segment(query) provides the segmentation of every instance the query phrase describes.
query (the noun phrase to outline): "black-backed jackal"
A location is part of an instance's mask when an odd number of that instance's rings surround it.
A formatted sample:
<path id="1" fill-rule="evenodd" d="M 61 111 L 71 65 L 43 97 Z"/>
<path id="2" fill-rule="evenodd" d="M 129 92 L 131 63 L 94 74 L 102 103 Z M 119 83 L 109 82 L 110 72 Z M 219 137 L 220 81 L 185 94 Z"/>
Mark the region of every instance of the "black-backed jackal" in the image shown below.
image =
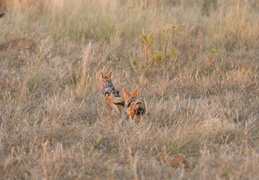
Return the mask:
<path id="1" fill-rule="evenodd" d="M 124 101 L 122 97 L 120 96 L 120 92 L 115 88 L 111 80 L 112 71 L 106 77 L 101 71 L 100 76 L 101 85 L 103 96 L 104 94 L 105 101 L 108 107 L 108 109 L 111 115 L 112 115 L 113 106 L 114 107 L 115 107 L 121 116 L 122 112 L 122 107 L 124 107 Z"/>
<path id="2" fill-rule="evenodd" d="M 137 99 L 138 93 L 138 89 L 135 89 L 132 94 L 131 94 L 124 89 L 124 94 L 126 105 L 126 111 L 128 115 L 131 119 L 133 119 L 137 121 L 140 121 L 141 117 L 143 117 L 146 113 L 146 106 L 144 101 L 142 100 Z"/>

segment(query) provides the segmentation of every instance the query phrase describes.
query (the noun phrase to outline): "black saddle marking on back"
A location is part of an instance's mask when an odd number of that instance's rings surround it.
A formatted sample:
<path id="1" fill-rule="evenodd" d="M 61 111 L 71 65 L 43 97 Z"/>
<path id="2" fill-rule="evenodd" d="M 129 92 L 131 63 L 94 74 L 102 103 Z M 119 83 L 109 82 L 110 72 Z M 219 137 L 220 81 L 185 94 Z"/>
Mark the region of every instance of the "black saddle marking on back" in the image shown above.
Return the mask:
<path id="1" fill-rule="evenodd" d="M 105 96 L 106 96 L 106 94 L 110 95 L 111 93 L 115 95 L 115 97 L 120 97 L 120 92 L 117 90 L 115 88 L 111 80 L 110 79 L 106 79 L 106 80 L 103 84 L 103 89 L 102 89 Z"/>
<path id="2" fill-rule="evenodd" d="M 131 103 L 137 100 L 136 97 L 130 97 L 127 102 L 126 106 L 127 108 L 130 107 Z"/>

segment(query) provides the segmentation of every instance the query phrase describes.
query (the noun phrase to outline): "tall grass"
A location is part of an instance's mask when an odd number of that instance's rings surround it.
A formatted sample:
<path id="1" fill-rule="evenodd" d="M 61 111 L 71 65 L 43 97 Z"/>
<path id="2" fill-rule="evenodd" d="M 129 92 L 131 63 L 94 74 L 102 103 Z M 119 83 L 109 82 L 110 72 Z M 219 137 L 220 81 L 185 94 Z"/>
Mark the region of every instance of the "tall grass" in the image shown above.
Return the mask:
<path id="1" fill-rule="evenodd" d="M 6 14 L 0 19 L 1 29 L 0 44 L 7 42 L 11 39 L 26 38 L 39 44 L 39 52 L 32 52 L 26 48 L 6 48 L 0 54 L 0 179 L 258 179 L 259 110 L 259 76 L 258 46 L 259 42 L 258 11 L 259 4 L 255 1 L 228 0 L 202 0 L 198 1 L 184 0 L 131 0 L 69 1 L 59 0 L 51 1 L 15 0 L 5 1 L 1 0 L 0 7 Z M 100 89 L 99 78 L 100 71 L 105 73 L 113 71 L 112 80 L 116 88 L 122 92 L 123 88 L 130 91 L 139 87 L 139 97 L 146 101 L 148 113 L 141 123 L 129 122 L 125 112 L 121 118 L 115 114 L 110 116 Z M 157 161 L 156 156 L 161 152 L 170 157 L 184 153 L 190 165 L 189 169 L 183 166 L 173 167 Z"/>

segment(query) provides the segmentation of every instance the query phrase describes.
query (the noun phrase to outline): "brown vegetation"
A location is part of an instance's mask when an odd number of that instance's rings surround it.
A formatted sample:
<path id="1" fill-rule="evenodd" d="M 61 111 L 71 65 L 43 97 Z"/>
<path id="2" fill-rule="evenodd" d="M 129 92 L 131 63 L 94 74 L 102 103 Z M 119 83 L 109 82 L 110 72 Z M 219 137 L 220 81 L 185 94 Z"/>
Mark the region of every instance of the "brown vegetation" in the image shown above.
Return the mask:
<path id="1" fill-rule="evenodd" d="M 0 19 L 1 29 L 0 44 L 6 43 L 11 39 L 26 38 L 33 48 L 31 40 L 40 46 L 40 53 L 30 53 L 16 45 L 4 47 L 19 47 L 12 50 L 0 52 L 0 179 L 259 179 L 259 58 L 259 21 L 258 0 L 220 0 L 214 1 L 204 0 L 97 0 L 54 0 L 16 0 L 6 2 L 5 16 Z M 112 79 L 118 90 L 138 88 L 143 99 L 147 105 L 147 114 L 139 124 L 127 120 L 125 109 L 122 117 L 114 117 L 114 121 L 109 121 L 110 115 L 99 89 L 100 72 L 112 72 L 116 78 Z M 159 152 L 164 152 L 169 158 L 181 153 L 188 161 L 190 168 L 177 167 L 173 168 L 166 163 L 161 165 L 155 158 Z"/>
<path id="2" fill-rule="evenodd" d="M 8 53 L 10 53 L 10 51 L 14 52 L 25 51 L 27 50 L 33 52 L 39 52 L 40 48 L 39 44 L 36 43 L 31 40 L 30 40 L 26 38 L 20 38 L 16 39 L 13 39 L 0 45 L 0 51 Z"/>

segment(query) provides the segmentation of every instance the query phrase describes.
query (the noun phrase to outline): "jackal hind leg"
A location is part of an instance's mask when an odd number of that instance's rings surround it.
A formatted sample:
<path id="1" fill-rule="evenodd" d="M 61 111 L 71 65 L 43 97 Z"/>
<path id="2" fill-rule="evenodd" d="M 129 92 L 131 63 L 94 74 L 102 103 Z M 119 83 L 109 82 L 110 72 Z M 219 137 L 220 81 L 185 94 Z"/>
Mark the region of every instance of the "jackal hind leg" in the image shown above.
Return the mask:
<path id="1" fill-rule="evenodd" d="M 120 116 L 122 116 L 122 107 L 119 105 L 117 105 L 117 109 Z"/>
<path id="2" fill-rule="evenodd" d="M 112 109 L 112 106 L 110 104 L 107 104 L 108 110 L 110 115 L 114 114 L 112 112 L 113 107 Z"/>

